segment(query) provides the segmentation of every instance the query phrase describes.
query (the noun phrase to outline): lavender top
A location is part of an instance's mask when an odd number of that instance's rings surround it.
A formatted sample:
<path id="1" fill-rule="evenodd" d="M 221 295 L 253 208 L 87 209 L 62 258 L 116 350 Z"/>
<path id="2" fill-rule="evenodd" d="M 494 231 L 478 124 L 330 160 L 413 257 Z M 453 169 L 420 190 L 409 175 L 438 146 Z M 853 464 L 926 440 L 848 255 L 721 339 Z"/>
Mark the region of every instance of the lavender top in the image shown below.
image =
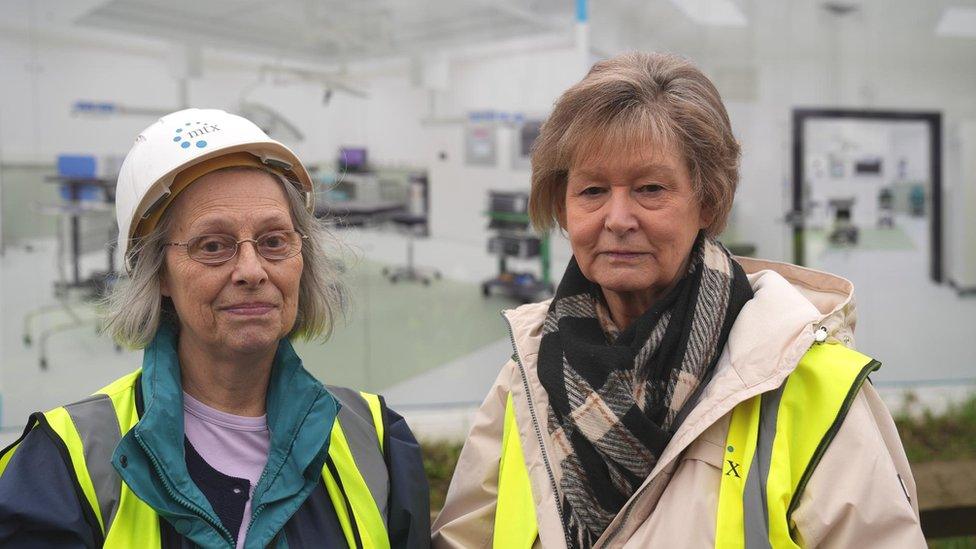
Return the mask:
<path id="1" fill-rule="evenodd" d="M 225 413 L 205 405 L 184 392 L 184 424 L 186 437 L 197 452 L 210 466 L 225 475 L 248 480 L 250 484 L 250 492 L 245 506 L 242 524 L 237 537 L 237 549 L 243 548 L 251 513 L 251 497 L 267 462 L 270 443 L 270 435 L 265 414 L 259 417 L 244 417 Z"/>

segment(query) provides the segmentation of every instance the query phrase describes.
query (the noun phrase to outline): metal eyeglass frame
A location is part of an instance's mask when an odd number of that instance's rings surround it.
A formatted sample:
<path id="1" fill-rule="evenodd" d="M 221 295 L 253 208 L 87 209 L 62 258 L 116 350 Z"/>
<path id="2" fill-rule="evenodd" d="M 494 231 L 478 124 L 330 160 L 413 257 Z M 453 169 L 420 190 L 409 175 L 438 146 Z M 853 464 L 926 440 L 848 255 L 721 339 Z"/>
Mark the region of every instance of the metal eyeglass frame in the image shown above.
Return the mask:
<path id="1" fill-rule="evenodd" d="M 227 236 L 233 238 L 232 236 L 225 233 L 210 233 L 198 235 L 191 238 L 184 242 L 168 242 L 163 244 L 166 246 L 178 246 L 186 248 L 188 257 L 193 260 L 205 265 L 212 266 L 221 265 L 235 258 L 238 255 L 241 243 L 250 242 L 254 245 L 256 254 L 268 261 L 280 261 L 294 257 L 300 253 L 304 246 L 303 241 L 309 240 L 308 236 L 295 229 L 290 230 L 281 230 L 269 231 L 260 235 L 255 239 L 247 239 L 235 240 L 235 244 L 234 253 L 226 259 L 220 261 L 210 262 L 201 261 L 189 254 L 189 244 L 195 240 L 209 236 Z M 269 258 L 264 256 L 259 250 L 257 243 L 263 237 L 273 233 L 294 233 L 300 236 L 298 252 L 283 258 Z"/>

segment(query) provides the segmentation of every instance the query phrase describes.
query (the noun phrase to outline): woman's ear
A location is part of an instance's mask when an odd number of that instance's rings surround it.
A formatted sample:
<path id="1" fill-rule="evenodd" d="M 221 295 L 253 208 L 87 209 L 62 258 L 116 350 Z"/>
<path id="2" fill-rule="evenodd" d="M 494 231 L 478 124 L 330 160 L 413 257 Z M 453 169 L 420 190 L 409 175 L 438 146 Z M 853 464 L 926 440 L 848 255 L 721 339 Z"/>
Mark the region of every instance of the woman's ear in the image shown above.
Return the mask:
<path id="1" fill-rule="evenodd" d="M 561 186 L 561 190 L 558 194 L 559 197 L 556 201 L 555 215 L 557 223 L 562 231 L 566 231 L 566 207 L 567 183 L 564 182 Z"/>
<path id="2" fill-rule="evenodd" d="M 159 276 L 160 290 L 162 296 L 167 297 L 171 297 L 171 291 L 169 287 L 168 278 L 165 268 L 164 268 Z"/>
<path id="3" fill-rule="evenodd" d="M 700 229 L 704 230 L 711 226 L 714 221 L 716 216 L 714 207 L 710 206 L 702 206 L 700 209 Z"/>
<path id="4" fill-rule="evenodd" d="M 559 201 L 555 212 L 556 216 L 556 220 L 558 224 L 560 229 L 564 231 L 566 230 L 566 212 L 565 197 Z"/>

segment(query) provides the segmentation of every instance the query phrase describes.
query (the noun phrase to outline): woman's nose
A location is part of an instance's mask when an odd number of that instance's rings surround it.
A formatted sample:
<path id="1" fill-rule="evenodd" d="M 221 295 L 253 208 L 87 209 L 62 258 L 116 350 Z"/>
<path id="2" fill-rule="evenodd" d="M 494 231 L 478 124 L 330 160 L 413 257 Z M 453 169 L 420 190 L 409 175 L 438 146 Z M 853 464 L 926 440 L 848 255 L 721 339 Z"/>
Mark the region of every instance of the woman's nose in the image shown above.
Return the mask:
<path id="1" fill-rule="evenodd" d="M 634 212 L 635 203 L 633 198 L 630 194 L 629 189 L 613 189 L 610 194 L 606 208 L 605 227 L 613 233 L 620 234 L 637 229 L 638 225 L 636 216 Z"/>
<path id="2" fill-rule="evenodd" d="M 241 285 L 257 285 L 267 280 L 267 272 L 264 267 L 263 258 L 258 254 L 256 244 L 251 241 L 244 241 L 239 244 L 238 250 L 236 256 L 232 261 L 236 261 L 235 268 L 233 272 L 233 283 Z"/>

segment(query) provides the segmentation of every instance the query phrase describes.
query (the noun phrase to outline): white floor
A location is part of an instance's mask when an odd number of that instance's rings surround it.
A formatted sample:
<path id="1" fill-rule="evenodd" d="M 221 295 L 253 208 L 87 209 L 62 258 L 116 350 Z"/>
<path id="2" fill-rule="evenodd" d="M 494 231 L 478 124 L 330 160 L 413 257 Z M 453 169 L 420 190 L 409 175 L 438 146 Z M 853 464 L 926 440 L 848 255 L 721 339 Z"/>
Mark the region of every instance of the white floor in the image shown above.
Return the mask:
<path id="1" fill-rule="evenodd" d="M 422 438 L 460 440 L 467 436 L 475 412 L 482 402 L 496 378 L 502 366 L 513 352 L 510 340 L 505 338 L 482 348 L 468 355 L 389 388 L 383 392 L 389 406 L 406 418 L 413 431 Z"/>

